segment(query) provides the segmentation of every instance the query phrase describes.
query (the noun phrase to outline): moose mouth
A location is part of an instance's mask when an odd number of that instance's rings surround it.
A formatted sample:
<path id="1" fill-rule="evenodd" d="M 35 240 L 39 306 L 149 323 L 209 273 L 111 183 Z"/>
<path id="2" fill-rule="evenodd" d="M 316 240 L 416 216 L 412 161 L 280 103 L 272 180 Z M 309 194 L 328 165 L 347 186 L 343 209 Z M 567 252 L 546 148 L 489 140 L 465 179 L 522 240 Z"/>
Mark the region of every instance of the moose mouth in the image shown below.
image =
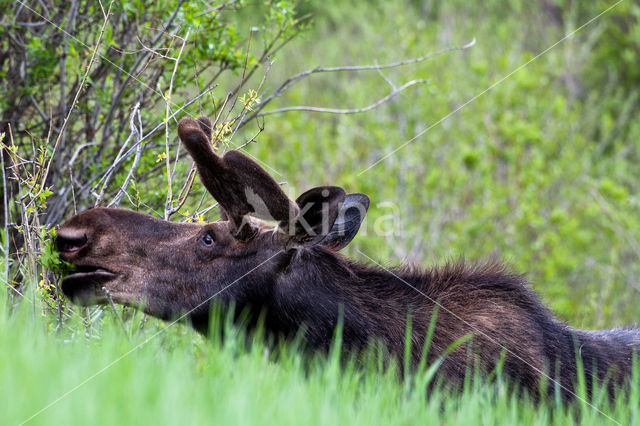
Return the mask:
<path id="1" fill-rule="evenodd" d="M 78 266 L 77 271 L 63 279 L 61 283 L 61 289 L 66 296 L 75 303 L 86 306 L 92 304 L 99 303 L 105 299 L 106 295 L 103 289 L 103 285 L 107 282 L 112 280 L 118 275 L 103 268 L 96 266 Z"/>

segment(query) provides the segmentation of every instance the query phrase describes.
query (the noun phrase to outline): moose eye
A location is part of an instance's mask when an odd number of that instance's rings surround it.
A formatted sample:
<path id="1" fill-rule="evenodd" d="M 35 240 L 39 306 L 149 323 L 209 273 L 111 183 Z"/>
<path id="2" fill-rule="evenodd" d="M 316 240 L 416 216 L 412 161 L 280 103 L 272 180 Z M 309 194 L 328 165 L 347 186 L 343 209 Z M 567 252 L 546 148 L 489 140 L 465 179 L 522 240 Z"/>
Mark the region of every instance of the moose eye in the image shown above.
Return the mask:
<path id="1" fill-rule="evenodd" d="M 202 242 L 207 246 L 209 246 L 213 245 L 214 241 L 211 235 L 208 232 L 204 234 L 202 238 Z"/>

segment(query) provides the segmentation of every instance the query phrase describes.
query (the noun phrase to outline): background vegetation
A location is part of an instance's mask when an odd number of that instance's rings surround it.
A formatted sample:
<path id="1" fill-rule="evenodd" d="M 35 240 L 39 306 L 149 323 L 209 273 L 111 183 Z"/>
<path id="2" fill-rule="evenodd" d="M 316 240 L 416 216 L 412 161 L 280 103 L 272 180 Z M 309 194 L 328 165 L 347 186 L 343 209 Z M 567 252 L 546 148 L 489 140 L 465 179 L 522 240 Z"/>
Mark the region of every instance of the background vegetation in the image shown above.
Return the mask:
<path id="1" fill-rule="evenodd" d="M 188 191 L 194 172 L 177 144 L 176 123 L 184 115 L 217 117 L 219 148 L 240 147 L 263 162 L 293 197 L 312 185 L 335 184 L 371 195 L 372 204 L 364 230 L 346 251 L 363 260 L 361 253 L 387 263 L 412 262 L 427 266 L 461 256 L 474 259 L 498 256 L 524 274 L 560 318 L 577 327 L 594 328 L 636 323 L 640 315 L 640 63 L 640 5 L 625 0 L 538 58 L 540 53 L 614 4 L 610 2 L 492 0 L 476 5 L 460 1 L 338 2 L 230 2 L 224 5 L 182 1 L 99 3 L 78 1 L 49 4 L 0 0 L 5 13 L 0 22 L 0 64 L 2 125 L 2 303 L 0 309 L 0 347 L 6 348 L 1 370 L 0 412 L 9 424 L 22 421 L 141 343 L 150 341 L 40 415 L 33 422 L 188 422 L 232 421 L 242 423 L 296 421 L 362 423 L 411 422 L 437 418 L 444 422 L 562 422 L 580 415 L 581 421 L 601 423 L 608 417 L 585 405 L 554 412 L 513 399 L 504 386 L 476 386 L 458 397 L 437 393 L 426 402 L 420 387 L 397 383 L 392 372 L 339 368 L 337 361 L 317 359 L 307 368 L 293 347 L 276 357 L 266 354 L 259 340 L 247 349 L 237 341 L 207 342 L 184 326 L 169 327 L 121 308 L 77 309 L 58 295 L 55 276 L 41 265 L 55 266 L 55 255 L 47 247 L 51 227 L 94 204 L 115 205 L 178 220 L 215 220 L 217 213 L 197 180 Z M 470 49 L 451 51 L 421 62 L 381 70 L 324 72 L 307 76 L 272 98 L 286 78 L 316 67 L 393 63 L 477 40 Z M 365 108 L 408 82 L 424 79 L 429 83 L 413 85 L 376 109 L 355 115 L 289 111 L 256 118 L 255 114 L 298 105 L 343 109 Z M 630 405 L 595 403 L 619 423 L 637 423 L 637 395 Z"/>

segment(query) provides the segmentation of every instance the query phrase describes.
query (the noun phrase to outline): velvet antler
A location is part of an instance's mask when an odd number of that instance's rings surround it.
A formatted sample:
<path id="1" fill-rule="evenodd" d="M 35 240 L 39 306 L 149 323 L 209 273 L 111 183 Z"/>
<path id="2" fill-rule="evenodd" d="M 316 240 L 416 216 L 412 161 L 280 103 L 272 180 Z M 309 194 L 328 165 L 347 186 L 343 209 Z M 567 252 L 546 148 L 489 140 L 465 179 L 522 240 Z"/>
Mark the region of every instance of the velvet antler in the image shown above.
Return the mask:
<path id="1" fill-rule="evenodd" d="M 227 217 L 235 228 L 236 236 L 241 239 L 249 239 L 253 233 L 250 226 L 245 226 L 244 217 L 250 215 L 263 219 L 287 222 L 297 218 L 299 211 L 298 205 L 288 198 L 274 179 L 255 161 L 238 151 L 232 150 L 220 157 L 213 151 L 210 137 L 212 125 L 209 119 L 204 116 L 197 119 L 183 118 L 180 122 L 178 128 L 179 137 L 195 162 L 202 182 L 209 192 L 219 203 Z"/>

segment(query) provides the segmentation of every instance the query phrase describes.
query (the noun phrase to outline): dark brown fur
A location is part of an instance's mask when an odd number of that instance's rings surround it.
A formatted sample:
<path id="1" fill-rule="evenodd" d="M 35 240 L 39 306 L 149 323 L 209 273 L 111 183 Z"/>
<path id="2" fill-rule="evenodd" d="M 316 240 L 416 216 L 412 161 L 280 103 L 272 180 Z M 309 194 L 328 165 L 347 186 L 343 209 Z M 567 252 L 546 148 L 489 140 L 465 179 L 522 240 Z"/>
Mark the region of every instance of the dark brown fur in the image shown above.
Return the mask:
<path id="1" fill-rule="evenodd" d="M 273 194 L 273 180 L 240 178 L 255 168 L 255 163 L 238 153 L 219 158 L 210 148 L 201 123 L 193 120 L 180 123 L 180 136 L 194 158 L 206 187 L 218 198 L 229 220 L 203 224 L 172 223 L 128 210 L 96 208 L 74 216 L 58 232 L 58 246 L 63 258 L 75 264 L 79 271 L 62 281 L 62 290 L 75 302 L 84 304 L 108 302 L 106 290 L 115 302 L 143 308 L 149 314 L 168 320 L 187 312 L 193 326 L 204 333 L 208 332 L 210 305 L 214 300 L 254 315 L 264 315 L 264 327 L 274 336 L 295 336 L 304 325 L 303 337 L 309 348 L 326 350 L 330 344 L 340 317 L 343 321 L 343 340 L 349 349 L 360 350 L 379 340 L 393 353 L 400 356 L 404 353 L 407 318 L 411 318 L 411 359 L 414 366 L 419 363 L 433 310 L 438 305 L 435 329 L 426 362 L 435 362 L 454 341 L 472 334 L 471 346 L 463 345 L 445 357 L 440 372 L 453 385 L 462 383 L 470 363 L 489 374 L 504 354 L 504 373 L 535 396 L 545 375 L 558 380 L 564 398 L 571 398 L 577 377 L 576 349 L 584 363 L 588 390 L 594 379 L 601 384 L 607 377 L 610 391 L 630 381 L 633 353 L 640 348 L 639 330 L 582 331 L 573 329 L 555 319 L 521 276 L 510 273 L 500 264 L 467 265 L 462 261 L 427 270 L 404 268 L 385 269 L 355 262 L 337 252 L 352 239 L 364 216 L 363 212 L 336 219 L 353 201 L 369 202 L 363 194 L 346 194 L 338 187 L 315 188 L 292 202 L 279 189 Z M 260 194 L 268 210 L 281 223 L 276 227 L 247 218 L 246 213 L 258 210 L 248 205 L 251 193 Z M 341 233 L 334 232 L 338 223 L 348 228 Z M 327 220 L 331 229 L 323 229 Z"/>

